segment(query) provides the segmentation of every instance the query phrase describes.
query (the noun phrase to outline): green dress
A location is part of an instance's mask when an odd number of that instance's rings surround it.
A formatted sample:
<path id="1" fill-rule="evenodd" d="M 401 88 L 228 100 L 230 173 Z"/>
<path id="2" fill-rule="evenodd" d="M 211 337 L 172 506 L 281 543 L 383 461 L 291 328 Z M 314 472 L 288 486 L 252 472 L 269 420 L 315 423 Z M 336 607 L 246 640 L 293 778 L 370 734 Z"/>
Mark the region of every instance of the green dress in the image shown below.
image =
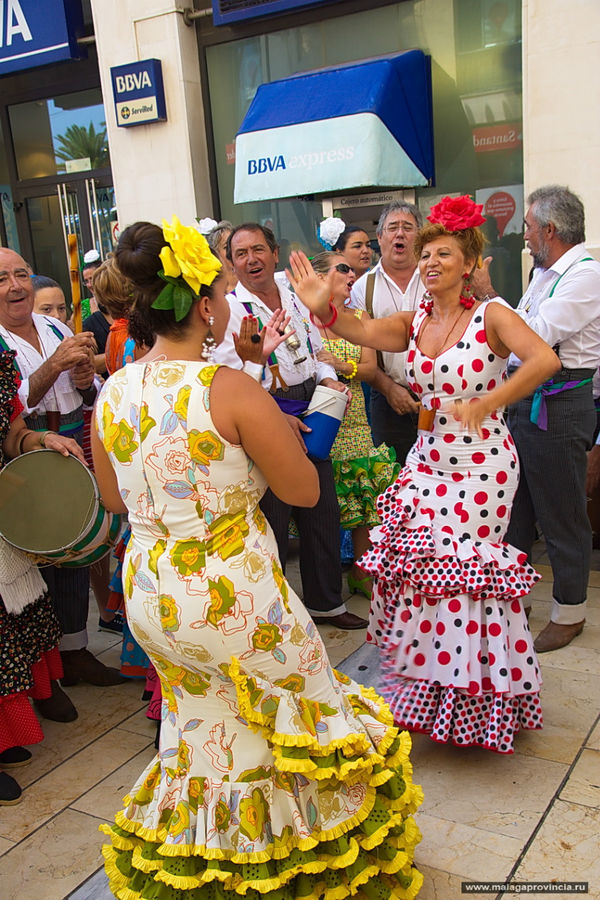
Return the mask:
<path id="1" fill-rule="evenodd" d="M 375 527 L 380 521 L 376 508 L 376 499 L 397 477 L 400 467 L 396 460 L 395 450 L 385 444 L 375 447 L 367 417 L 363 392 L 360 379 L 352 379 L 349 384 L 352 395 L 352 400 L 341 425 L 330 455 L 333 465 L 337 495 L 340 508 L 340 525 L 349 530 L 361 525 Z M 355 361 L 358 365 L 363 349 L 343 339 L 333 339 L 323 338 L 323 348 L 344 361 Z"/>
<path id="2" fill-rule="evenodd" d="M 421 835 L 411 816 L 422 800 L 421 790 L 411 782 L 410 736 L 395 729 L 389 710 L 372 688 L 365 688 L 332 669 L 314 623 L 285 580 L 278 560 L 275 539 L 257 504 L 266 488 L 264 477 L 240 446 L 230 444 L 217 433 L 210 414 L 210 385 L 217 367 L 198 362 L 157 361 L 145 364 L 130 364 L 107 380 L 97 408 L 99 433 L 117 474 L 132 530 L 124 562 L 124 589 L 129 627 L 156 667 L 162 686 L 163 716 L 159 752 L 133 786 L 112 826 L 101 826 L 112 842 L 103 848 L 111 890 L 122 900 L 175 900 L 222 900 L 242 896 L 252 900 L 317 900 L 321 898 L 414 898 L 423 880 L 412 864 L 413 850 Z"/>

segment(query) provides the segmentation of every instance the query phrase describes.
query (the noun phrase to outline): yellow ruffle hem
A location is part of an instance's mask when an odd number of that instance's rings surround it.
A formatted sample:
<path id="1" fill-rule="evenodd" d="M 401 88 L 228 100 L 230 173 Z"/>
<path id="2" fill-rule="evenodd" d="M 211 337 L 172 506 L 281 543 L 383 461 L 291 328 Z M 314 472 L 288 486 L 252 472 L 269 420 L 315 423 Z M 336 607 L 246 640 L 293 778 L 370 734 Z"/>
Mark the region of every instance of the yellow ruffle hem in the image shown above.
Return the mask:
<path id="1" fill-rule="evenodd" d="M 137 782 L 112 826 L 100 826 L 112 843 L 102 848 L 111 891 L 120 900 L 232 900 L 237 896 L 252 900 L 310 900 L 414 900 L 424 879 L 413 863 L 414 848 L 422 836 L 412 816 L 423 800 L 421 788 L 413 784 L 409 733 L 397 731 L 386 704 L 373 689 L 358 685 L 339 672 L 334 672 L 346 706 L 347 734 L 327 734 L 326 711 L 317 702 L 282 689 L 277 700 L 266 694 L 259 678 L 245 673 L 238 659 L 232 658 L 226 675 L 235 689 L 241 725 L 262 736 L 272 752 L 272 765 L 244 771 L 236 781 L 202 777 L 202 759 L 176 760 L 172 769 L 157 757 Z"/>

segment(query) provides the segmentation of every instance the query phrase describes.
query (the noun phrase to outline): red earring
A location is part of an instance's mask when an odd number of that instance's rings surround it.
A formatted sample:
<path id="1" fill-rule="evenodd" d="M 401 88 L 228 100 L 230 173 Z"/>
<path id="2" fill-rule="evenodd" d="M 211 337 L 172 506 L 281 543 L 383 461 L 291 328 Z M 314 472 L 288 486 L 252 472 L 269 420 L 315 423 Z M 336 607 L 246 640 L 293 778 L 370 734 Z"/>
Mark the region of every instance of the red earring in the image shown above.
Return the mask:
<path id="1" fill-rule="evenodd" d="M 464 284 L 463 289 L 460 295 L 460 303 L 467 309 L 471 309 L 475 303 L 475 299 L 473 295 L 473 291 L 471 283 L 471 276 L 468 272 L 463 274 Z"/>

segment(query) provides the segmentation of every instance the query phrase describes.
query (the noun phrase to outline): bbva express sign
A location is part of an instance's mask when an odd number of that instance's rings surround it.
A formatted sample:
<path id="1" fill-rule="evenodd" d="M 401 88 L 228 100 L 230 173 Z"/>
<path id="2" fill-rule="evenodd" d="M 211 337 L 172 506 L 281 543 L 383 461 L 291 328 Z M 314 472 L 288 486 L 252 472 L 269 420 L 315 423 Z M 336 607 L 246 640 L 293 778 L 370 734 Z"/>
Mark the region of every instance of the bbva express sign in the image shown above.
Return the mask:
<path id="1" fill-rule="evenodd" d="M 234 201 L 238 203 L 322 193 L 333 193 L 352 188 L 425 184 L 426 180 L 377 117 L 366 113 L 296 124 L 263 130 L 239 133 L 236 138 L 236 163 Z"/>

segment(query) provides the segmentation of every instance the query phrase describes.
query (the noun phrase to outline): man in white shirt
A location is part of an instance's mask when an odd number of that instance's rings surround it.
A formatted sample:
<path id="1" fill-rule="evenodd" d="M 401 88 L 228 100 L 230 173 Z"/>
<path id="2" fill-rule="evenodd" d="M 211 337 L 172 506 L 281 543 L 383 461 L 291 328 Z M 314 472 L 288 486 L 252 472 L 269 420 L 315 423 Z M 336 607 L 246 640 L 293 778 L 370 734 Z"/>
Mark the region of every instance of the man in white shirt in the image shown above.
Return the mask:
<path id="1" fill-rule="evenodd" d="M 278 260 L 278 245 L 271 230 L 256 223 L 247 223 L 234 229 L 228 238 L 227 253 L 239 281 L 234 291 L 228 296 L 231 312 L 225 340 L 216 348 L 215 361 L 236 368 L 243 368 L 235 350 L 232 334 L 239 334 L 242 319 L 249 315 L 257 317 L 264 326 L 276 310 L 285 309 L 301 346 L 295 351 L 283 342 L 272 355 L 260 375 L 264 388 L 269 390 L 284 413 L 298 440 L 305 449 L 302 433 L 309 430 L 298 416 L 307 406 L 317 384 L 343 390 L 332 367 L 318 361 L 316 355 L 322 347 L 320 334 L 310 321 L 309 313 L 299 299 L 282 284 L 275 281 L 274 275 Z M 282 503 L 269 489 L 261 502 L 261 507 L 275 534 L 283 569 L 287 560 L 289 520 L 293 514 L 300 536 L 300 567 L 305 605 L 315 620 L 344 629 L 365 628 L 367 621 L 347 611 L 341 597 L 342 586 L 339 533 L 339 511 L 331 460 L 313 460 L 319 474 L 320 498 L 315 508 L 294 508 Z"/>
<path id="2" fill-rule="evenodd" d="M 18 254 L 8 248 L 0 248 L 0 347 L 16 351 L 16 363 L 22 378 L 19 394 L 27 427 L 38 431 L 54 430 L 76 439 L 80 437 L 83 425 L 82 403 L 91 405 L 95 400 L 94 373 L 92 355 L 93 335 L 88 332 L 74 335 L 58 320 L 33 313 L 34 293 L 29 267 Z M 88 651 L 86 626 L 89 600 L 89 568 L 70 569 L 52 566 L 42 569 L 64 635 L 59 646 L 65 675 L 63 683 L 74 684 L 80 680 L 99 685 L 117 684 L 122 680 L 118 671 L 107 667 Z M 59 721 L 69 721 L 77 717 L 77 713 L 65 694 L 53 683 L 52 698 L 36 702 L 36 708 L 44 717 Z"/>
<path id="3" fill-rule="evenodd" d="M 414 253 L 414 245 L 418 230 L 422 224 L 422 217 L 416 206 L 402 202 L 392 202 L 382 212 L 376 229 L 382 257 L 372 271 L 366 273 L 357 280 L 351 291 L 351 305 L 356 308 L 366 310 L 371 317 L 378 319 L 399 311 L 417 310 L 425 289 L 420 278 Z M 371 427 L 373 439 L 376 446 L 382 443 L 394 447 L 398 461 L 403 464 L 407 454 L 416 439 L 417 403 L 409 391 L 404 369 L 405 353 L 378 353 L 378 369 L 371 383 Z"/>
<path id="4" fill-rule="evenodd" d="M 565 187 L 553 185 L 540 188 L 529 195 L 524 236 L 536 270 L 517 310 L 531 328 L 556 350 L 564 367 L 532 397 L 526 398 L 509 409 L 508 424 L 520 455 L 521 475 L 505 540 L 530 555 L 538 523 L 544 536 L 553 572 L 553 603 L 550 621 L 533 643 L 538 654 L 565 646 L 583 630 L 592 544 L 592 535 L 586 508 L 586 452 L 591 448 L 596 417 L 591 382 L 600 362 L 600 265 L 586 250 L 584 209 L 580 199 Z M 476 281 L 477 296 L 490 298 L 496 294 L 484 267 Z M 509 357 L 509 371 L 520 364 L 519 358 Z"/>

